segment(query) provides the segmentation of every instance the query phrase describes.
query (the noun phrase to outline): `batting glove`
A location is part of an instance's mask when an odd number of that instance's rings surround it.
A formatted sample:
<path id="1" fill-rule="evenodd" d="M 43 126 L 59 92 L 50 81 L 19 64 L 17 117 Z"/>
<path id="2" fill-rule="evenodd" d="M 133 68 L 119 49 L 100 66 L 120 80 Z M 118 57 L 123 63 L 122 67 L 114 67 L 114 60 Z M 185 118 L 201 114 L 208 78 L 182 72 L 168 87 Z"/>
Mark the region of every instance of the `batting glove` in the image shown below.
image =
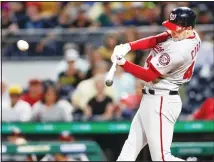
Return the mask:
<path id="1" fill-rule="evenodd" d="M 116 54 L 116 63 L 119 65 L 124 65 L 126 61 L 126 60 L 123 55 L 122 57 L 122 54 Z"/>
<path id="2" fill-rule="evenodd" d="M 117 54 L 121 53 L 119 54 L 124 57 L 131 49 L 130 45 L 128 44 L 130 43 L 125 43 L 127 44 L 122 44 L 115 46 L 113 53 L 111 57 L 112 62 L 114 62 L 116 59 L 116 54 Z"/>

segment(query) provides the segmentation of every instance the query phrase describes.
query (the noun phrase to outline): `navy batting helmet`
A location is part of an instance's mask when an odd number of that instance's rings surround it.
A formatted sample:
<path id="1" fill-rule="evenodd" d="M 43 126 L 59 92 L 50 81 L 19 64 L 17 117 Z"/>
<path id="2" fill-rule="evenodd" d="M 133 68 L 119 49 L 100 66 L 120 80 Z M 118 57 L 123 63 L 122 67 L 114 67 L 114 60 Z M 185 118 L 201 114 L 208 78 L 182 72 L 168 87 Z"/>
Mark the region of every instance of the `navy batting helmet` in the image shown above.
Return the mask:
<path id="1" fill-rule="evenodd" d="M 170 13 L 169 20 L 165 21 L 164 21 L 162 25 L 171 30 L 173 30 L 175 31 L 182 28 L 183 27 L 187 27 L 191 26 L 193 27 L 195 26 L 196 16 L 196 15 L 193 10 L 187 7 L 180 7 L 173 9 L 174 10 Z"/>

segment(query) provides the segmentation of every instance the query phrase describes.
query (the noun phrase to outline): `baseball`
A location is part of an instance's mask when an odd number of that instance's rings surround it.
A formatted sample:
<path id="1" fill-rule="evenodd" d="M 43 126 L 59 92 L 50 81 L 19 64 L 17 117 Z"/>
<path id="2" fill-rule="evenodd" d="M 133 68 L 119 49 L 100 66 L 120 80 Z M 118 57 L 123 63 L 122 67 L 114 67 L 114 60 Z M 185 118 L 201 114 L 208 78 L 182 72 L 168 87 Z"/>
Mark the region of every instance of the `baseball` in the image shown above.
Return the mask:
<path id="1" fill-rule="evenodd" d="M 17 43 L 17 48 L 18 46 L 19 50 L 24 51 L 28 50 L 29 46 L 28 42 L 27 42 L 23 40 L 19 40 Z"/>

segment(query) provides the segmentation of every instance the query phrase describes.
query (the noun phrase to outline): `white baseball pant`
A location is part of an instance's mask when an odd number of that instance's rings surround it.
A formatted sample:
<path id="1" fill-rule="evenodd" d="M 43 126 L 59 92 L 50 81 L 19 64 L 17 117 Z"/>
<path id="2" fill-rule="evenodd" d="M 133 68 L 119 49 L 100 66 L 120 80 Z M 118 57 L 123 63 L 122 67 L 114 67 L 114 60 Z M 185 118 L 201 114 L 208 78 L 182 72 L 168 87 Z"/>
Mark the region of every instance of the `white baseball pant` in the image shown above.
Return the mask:
<path id="1" fill-rule="evenodd" d="M 144 146 L 148 143 L 152 161 L 185 161 L 175 157 L 171 154 L 170 148 L 172 141 L 173 135 L 174 125 L 181 111 L 182 103 L 179 95 L 153 95 L 145 94 L 142 99 L 139 110 L 137 112 L 133 120 L 131 125 L 129 134 L 120 154 L 117 161 L 135 161 L 139 153 Z"/>

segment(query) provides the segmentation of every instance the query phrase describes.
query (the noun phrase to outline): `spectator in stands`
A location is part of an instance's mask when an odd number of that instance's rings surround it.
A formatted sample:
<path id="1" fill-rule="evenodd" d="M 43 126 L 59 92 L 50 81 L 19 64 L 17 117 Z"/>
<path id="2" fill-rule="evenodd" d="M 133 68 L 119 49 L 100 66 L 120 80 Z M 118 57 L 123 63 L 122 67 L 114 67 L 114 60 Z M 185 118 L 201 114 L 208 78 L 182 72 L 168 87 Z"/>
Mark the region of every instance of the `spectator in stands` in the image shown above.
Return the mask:
<path id="1" fill-rule="evenodd" d="M 47 22 L 48 26 L 51 28 L 56 28 L 60 29 L 64 28 L 68 28 L 71 22 L 70 16 L 65 11 L 64 6 L 66 2 L 40 2 L 41 13 L 40 13 L 42 18 L 44 18 Z M 54 31 L 50 36 L 51 38 L 51 35 L 55 35 Z"/>
<path id="2" fill-rule="evenodd" d="M 50 2 L 40 2 L 41 14 L 42 17 L 52 17 L 58 14 L 62 7 L 62 3 L 60 2 L 58 2 L 54 1 L 56 2 L 52 2 L 48 1 Z"/>
<path id="3" fill-rule="evenodd" d="M 119 8 L 115 10 L 114 11 L 111 17 L 112 21 L 114 27 L 120 27 L 129 25 L 132 25 L 128 23 L 130 22 L 126 22 L 125 15 L 126 10 L 125 9 L 121 7 L 122 8 Z"/>
<path id="4" fill-rule="evenodd" d="M 60 73 L 58 77 L 58 81 L 60 88 L 60 96 L 64 98 L 67 98 L 73 91 L 79 83 L 83 78 L 80 71 L 76 68 L 75 63 L 78 61 L 79 57 L 78 53 L 77 51 L 73 49 L 69 49 L 66 53 L 66 59 L 68 67 L 67 67 L 65 71 Z"/>
<path id="5" fill-rule="evenodd" d="M 145 25 L 147 24 L 144 19 L 143 12 L 143 8 L 144 2 L 130 2 L 129 7 L 127 7 L 127 12 L 124 14 L 127 14 L 127 16 L 129 19 L 130 26 L 131 25 L 138 26 Z"/>
<path id="6" fill-rule="evenodd" d="M 71 97 L 72 103 L 75 107 L 78 110 L 82 110 L 80 111 L 85 112 L 85 109 L 88 102 L 93 96 L 96 96 L 97 92 L 95 85 L 95 81 L 105 77 L 105 73 L 106 73 L 109 66 L 108 65 L 105 61 L 102 61 L 95 65 L 93 71 L 93 77 L 89 79 L 85 80 L 82 81 L 77 87 Z M 106 95 L 110 96 L 115 102 L 116 94 L 116 93 L 113 87 L 107 87 L 105 86 L 104 90 Z"/>
<path id="7" fill-rule="evenodd" d="M 123 40 L 125 42 L 130 42 L 134 41 L 138 39 L 140 39 L 139 34 L 136 28 L 137 27 L 132 26 L 131 27 L 127 27 L 125 31 L 124 31 L 122 36 L 124 37 Z"/>
<path id="8" fill-rule="evenodd" d="M 92 77 L 94 75 L 92 73 L 94 68 L 96 67 L 94 66 L 100 62 L 102 62 L 102 60 L 103 60 L 101 55 L 100 54 L 97 49 L 94 49 L 88 56 L 89 61 L 90 63 L 90 67 L 87 72 L 86 77 L 86 79 L 88 79 Z"/>
<path id="9" fill-rule="evenodd" d="M 8 2 L 2 2 L 1 8 L 2 12 L 2 17 L 1 22 L 2 20 L 1 24 L 2 22 L 1 27 L 3 29 L 7 29 L 12 23 L 11 19 L 10 21 L 10 15 L 9 17 L 10 13 L 9 6 Z"/>
<path id="10" fill-rule="evenodd" d="M 22 93 L 22 88 L 19 86 L 21 85 L 13 85 L 9 87 L 9 92 L 11 103 L 6 106 L 2 108 L 2 121 L 7 122 L 26 122 L 30 120 L 32 115 L 31 106 L 26 102 L 21 100 L 20 98 Z"/>
<path id="11" fill-rule="evenodd" d="M 207 98 L 199 108 L 192 114 L 187 117 L 188 120 L 214 120 L 214 95 L 213 97 Z"/>
<path id="12" fill-rule="evenodd" d="M 182 7 L 183 6 L 190 7 L 189 4 L 190 6 L 190 2 L 186 1 L 182 1 L 184 2 L 176 2 L 177 6 Z"/>
<path id="13" fill-rule="evenodd" d="M 25 25 L 25 28 L 29 29 L 34 28 L 34 29 L 38 28 L 36 29 L 41 28 L 47 28 L 47 24 L 43 18 L 41 17 L 40 10 L 40 3 L 38 2 L 26 2 L 26 7 L 27 7 L 26 9 L 27 15 L 29 19 Z"/>
<path id="14" fill-rule="evenodd" d="M 57 21 L 58 25 L 57 23 L 56 28 L 63 28 L 61 29 L 65 28 L 68 28 L 71 22 L 71 18 L 67 12 L 63 11 L 61 11 L 57 18 Z"/>
<path id="15" fill-rule="evenodd" d="M 103 9 L 103 13 L 100 14 L 97 20 L 99 26 L 104 27 L 111 27 L 113 24 L 111 19 L 112 11 L 111 7 L 110 2 L 103 2 L 103 6 L 102 4 Z"/>
<path id="16" fill-rule="evenodd" d="M 42 82 L 38 79 L 31 79 L 28 84 L 28 89 L 27 93 L 22 95 L 21 99 L 27 102 L 32 106 L 37 102 L 41 100 L 43 95 L 43 87 Z"/>
<path id="17" fill-rule="evenodd" d="M 150 5 L 146 7 L 145 14 L 147 24 L 145 25 L 161 25 L 162 22 L 160 22 L 160 14 L 161 12 L 159 7 L 157 6 L 156 6 L 152 1 Z"/>
<path id="18" fill-rule="evenodd" d="M 11 16 L 10 14 L 11 21 L 14 23 L 8 28 L 11 30 L 16 30 L 25 28 L 25 25 L 28 20 L 28 18 L 26 14 L 25 2 L 20 2 L 16 1 L 18 2 L 9 2 L 9 4 L 11 11 Z"/>
<path id="19" fill-rule="evenodd" d="M 87 106 L 85 109 L 85 116 L 90 119 L 93 120 L 109 120 L 113 118 L 114 112 L 114 107 L 113 103 L 112 98 L 106 95 L 105 94 L 104 89 L 105 87 L 104 82 L 104 78 L 97 78 L 99 79 L 95 80 L 95 87 L 97 92 L 96 96 L 93 97 L 88 101 Z"/>
<path id="20" fill-rule="evenodd" d="M 209 10 L 207 6 L 204 4 L 199 4 L 198 6 L 199 12 L 197 18 L 197 23 L 200 24 L 212 24 L 214 23 L 213 19 L 213 15 L 212 14 Z"/>
<path id="21" fill-rule="evenodd" d="M 136 79 L 131 75 L 125 72 L 124 71 L 122 68 L 117 68 L 115 77 L 114 78 L 114 82 L 113 86 L 115 89 L 117 93 L 117 97 L 116 101 L 118 101 L 118 103 L 121 98 L 122 97 L 132 93 L 134 93 L 135 89 L 135 81 Z"/>
<path id="22" fill-rule="evenodd" d="M 205 35 L 205 33 L 198 31 L 200 32 L 198 32 L 202 41 L 201 42 L 200 49 L 198 54 L 196 63 L 196 67 L 203 67 L 205 65 L 209 65 L 209 66 L 213 64 L 214 64 L 214 50 L 213 52 L 214 47 L 213 43 L 210 41 L 206 40 Z"/>
<path id="23" fill-rule="evenodd" d="M 68 62 L 70 59 L 71 58 L 76 57 L 75 63 L 74 63 L 75 68 L 79 71 L 79 76 L 80 74 L 81 78 L 85 78 L 85 76 L 88 70 L 89 66 L 89 62 L 87 60 L 80 57 L 79 49 L 76 44 L 72 43 L 69 43 L 64 45 L 64 56 L 63 60 L 60 61 L 56 68 L 57 77 L 60 73 L 65 72 L 68 67 Z"/>
<path id="24" fill-rule="evenodd" d="M 84 9 L 80 9 L 78 12 L 77 18 L 73 21 L 70 27 L 71 28 L 81 28 L 88 27 L 92 27 L 93 24 L 91 20 L 87 17 L 86 12 Z"/>
<path id="25" fill-rule="evenodd" d="M 80 11 L 83 4 L 83 2 L 71 1 L 73 2 L 66 2 L 68 3 L 64 6 L 63 10 L 67 15 L 68 13 L 68 15 L 71 19 L 73 21 L 76 19 L 79 12 Z"/>
<path id="26" fill-rule="evenodd" d="M 33 105 L 33 115 L 32 120 L 35 121 L 47 122 L 60 121 L 67 121 L 67 122 L 72 120 L 72 114 L 73 108 L 71 104 L 68 101 L 64 100 L 60 100 L 58 92 L 55 84 L 49 84 L 45 86 L 44 90 L 44 94 L 42 100 Z"/>
<path id="27" fill-rule="evenodd" d="M 122 117 L 130 119 L 132 117 L 139 107 L 142 97 L 142 90 L 143 86 L 141 80 L 137 79 L 135 85 L 135 92 L 133 93 L 127 94 L 127 95 L 122 97 L 119 104 L 120 112 Z"/>
<path id="28" fill-rule="evenodd" d="M 110 61 L 111 56 L 113 52 L 115 46 L 117 45 L 118 41 L 116 36 L 114 35 L 108 35 L 105 37 L 104 44 L 104 45 L 99 48 L 98 51 L 101 55 L 104 60 L 109 61 Z"/>
<path id="29" fill-rule="evenodd" d="M 10 103 L 10 97 L 8 92 L 7 85 L 6 81 L 4 77 L 2 77 L 1 84 L 1 88 L 0 86 L 1 92 L 1 100 L 0 104 L 1 108 L 4 108 L 6 106 L 7 107 Z"/>

